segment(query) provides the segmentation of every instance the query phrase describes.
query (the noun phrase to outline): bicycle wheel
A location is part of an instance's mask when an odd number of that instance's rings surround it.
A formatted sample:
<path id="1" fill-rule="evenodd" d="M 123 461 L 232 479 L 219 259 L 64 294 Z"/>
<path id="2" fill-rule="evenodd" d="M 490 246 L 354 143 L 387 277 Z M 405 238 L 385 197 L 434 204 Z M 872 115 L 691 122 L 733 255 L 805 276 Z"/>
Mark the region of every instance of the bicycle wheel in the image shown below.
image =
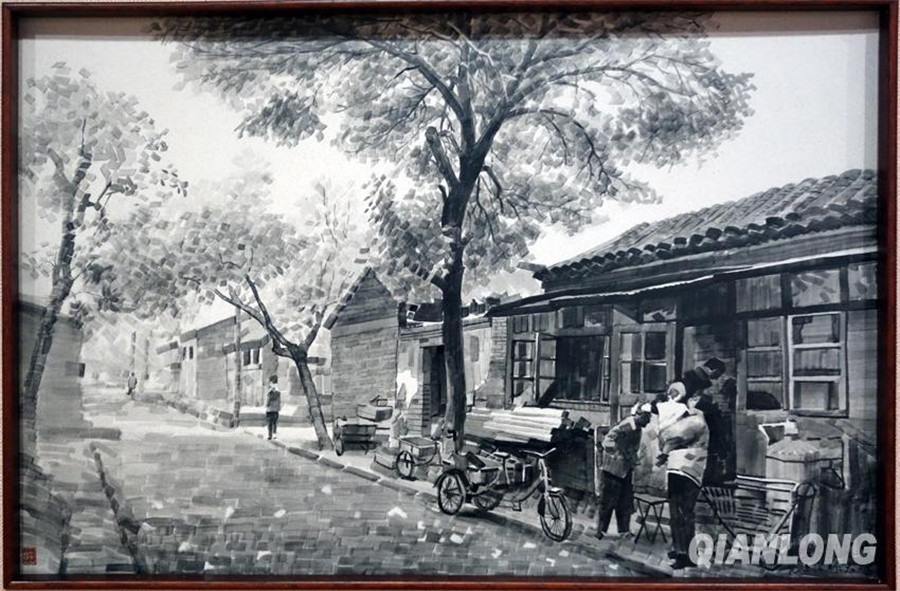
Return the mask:
<path id="1" fill-rule="evenodd" d="M 345 449 L 343 438 L 339 437 L 334 441 L 334 448 L 336 455 L 340 456 L 344 453 Z"/>
<path id="2" fill-rule="evenodd" d="M 480 510 L 486 512 L 490 511 L 497 507 L 501 502 L 503 498 L 503 493 L 494 490 L 490 490 L 472 497 L 473 504 Z"/>
<path id="3" fill-rule="evenodd" d="M 557 541 L 563 541 L 570 535 L 573 523 L 571 515 L 564 497 L 561 493 L 555 492 L 551 492 L 547 495 L 542 497 L 539 503 L 538 511 L 542 528 L 546 536 L 552 540 Z"/>
<path id="4" fill-rule="evenodd" d="M 465 501 L 465 487 L 462 478 L 457 473 L 445 473 L 439 479 L 437 483 L 437 497 L 440 510 L 444 513 L 449 515 L 453 515 L 459 512 Z"/>
<path id="5" fill-rule="evenodd" d="M 396 469 L 399 475 L 404 478 L 411 479 L 415 468 L 415 463 L 411 453 L 408 451 L 403 451 L 397 456 L 396 463 Z"/>

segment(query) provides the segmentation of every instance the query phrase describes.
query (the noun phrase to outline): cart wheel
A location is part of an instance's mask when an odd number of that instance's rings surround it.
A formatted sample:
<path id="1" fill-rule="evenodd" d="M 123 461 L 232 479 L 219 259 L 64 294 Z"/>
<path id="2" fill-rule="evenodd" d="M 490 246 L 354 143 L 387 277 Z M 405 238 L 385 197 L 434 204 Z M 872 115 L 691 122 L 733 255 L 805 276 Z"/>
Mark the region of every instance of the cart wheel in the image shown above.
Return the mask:
<path id="1" fill-rule="evenodd" d="M 411 479 L 415 468 L 415 463 L 411 453 L 408 451 L 403 451 L 397 456 L 396 463 L 396 469 L 399 475 L 404 478 Z"/>
<path id="2" fill-rule="evenodd" d="M 503 493 L 494 490 L 490 490 L 478 495 L 472 497 L 472 501 L 479 510 L 486 512 L 490 511 L 497 507 L 501 502 L 503 498 Z"/>
<path id="3" fill-rule="evenodd" d="M 538 506 L 538 511 L 542 528 L 546 536 L 552 540 L 557 541 L 563 541 L 570 535 L 572 528 L 572 518 L 566 502 L 562 494 L 557 492 L 551 492 L 546 497 L 542 496 Z"/>
<path id="4" fill-rule="evenodd" d="M 439 479 L 437 483 L 438 492 L 437 496 L 439 507 L 444 514 L 453 515 L 459 512 L 465 501 L 465 489 L 464 484 L 460 476 L 455 473 L 445 473 Z"/>
<path id="5" fill-rule="evenodd" d="M 334 447 L 335 452 L 339 457 L 343 454 L 345 450 L 344 443 L 342 438 L 338 438 L 335 440 Z"/>

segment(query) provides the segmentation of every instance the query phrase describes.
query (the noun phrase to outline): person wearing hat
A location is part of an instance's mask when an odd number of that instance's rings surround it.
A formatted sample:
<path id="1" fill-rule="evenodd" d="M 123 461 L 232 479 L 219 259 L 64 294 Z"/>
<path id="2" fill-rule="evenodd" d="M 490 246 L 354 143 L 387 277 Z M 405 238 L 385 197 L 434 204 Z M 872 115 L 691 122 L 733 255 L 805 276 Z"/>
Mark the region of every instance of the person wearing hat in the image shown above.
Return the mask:
<path id="1" fill-rule="evenodd" d="M 630 534 L 630 522 L 633 509 L 633 471 L 638 462 L 638 453 L 643 428 L 650 422 L 651 408 L 649 404 L 635 406 L 630 415 L 611 428 L 600 444 L 602 454 L 600 484 L 600 494 L 597 531 L 595 535 L 599 540 L 603 538 L 609 526 L 614 511 L 616 514 L 617 527 L 619 534 Z"/>

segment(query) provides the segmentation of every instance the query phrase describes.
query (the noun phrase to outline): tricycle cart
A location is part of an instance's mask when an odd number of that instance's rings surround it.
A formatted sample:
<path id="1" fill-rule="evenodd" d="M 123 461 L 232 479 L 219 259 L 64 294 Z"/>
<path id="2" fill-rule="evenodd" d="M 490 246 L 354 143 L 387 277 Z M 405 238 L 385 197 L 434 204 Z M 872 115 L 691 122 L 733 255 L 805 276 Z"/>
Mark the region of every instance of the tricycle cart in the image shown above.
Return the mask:
<path id="1" fill-rule="evenodd" d="M 521 504 L 536 492 L 540 492 L 537 509 L 542 529 L 546 536 L 555 541 L 563 541 L 570 535 L 573 522 L 562 489 L 552 486 L 545 458 L 554 452 L 555 448 L 542 453 L 523 449 L 521 458 L 505 452 L 495 452 L 482 456 L 470 452 L 464 455 L 455 453 L 451 460 L 446 462 L 443 472 L 436 482 L 438 504 L 441 511 L 450 515 L 458 513 L 466 501 L 471 502 L 481 511 L 490 511 L 506 501 L 514 510 L 521 510 Z"/>
<path id="2" fill-rule="evenodd" d="M 345 417 L 339 417 L 334 423 L 333 433 L 334 437 L 334 448 L 337 455 L 342 455 L 346 449 L 350 447 L 363 448 L 366 453 L 377 446 L 373 439 L 376 432 L 376 424 L 358 419 L 348 419 Z"/>
<path id="3" fill-rule="evenodd" d="M 430 465 L 438 455 L 438 443 L 433 439 L 422 437 L 402 437 L 399 442 L 400 450 L 396 458 L 395 469 L 400 476 L 408 479 L 412 478 L 415 468 L 419 466 Z"/>

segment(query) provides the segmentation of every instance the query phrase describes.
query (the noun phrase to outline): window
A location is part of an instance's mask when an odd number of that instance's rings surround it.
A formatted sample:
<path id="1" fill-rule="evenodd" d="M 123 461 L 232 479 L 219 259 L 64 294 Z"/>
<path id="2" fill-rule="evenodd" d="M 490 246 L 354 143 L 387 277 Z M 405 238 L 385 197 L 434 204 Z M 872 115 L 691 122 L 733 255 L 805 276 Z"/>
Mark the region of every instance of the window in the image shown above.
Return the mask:
<path id="1" fill-rule="evenodd" d="M 192 346 L 188 348 L 188 357 L 189 359 L 193 359 L 194 357 L 194 350 L 193 346 Z"/>
<path id="2" fill-rule="evenodd" d="M 248 348 L 242 352 L 242 365 L 245 366 L 249 366 L 251 363 L 251 352 Z"/>
<path id="3" fill-rule="evenodd" d="M 260 348 L 256 348 L 252 349 L 252 363 L 258 365 L 260 362 Z"/>
<path id="4" fill-rule="evenodd" d="M 469 344 L 470 358 L 473 363 L 478 362 L 480 357 L 480 341 L 478 337 L 470 337 Z"/>
<path id="5" fill-rule="evenodd" d="M 739 279 L 735 282 L 736 300 L 736 312 L 744 312 L 776 309 L 781 307 L 781 276 L 776 274 Z"/>
<path id="6" fill-rule="evenodd" d="M 523 315 L 521 316 L 514 316 L 512 319 L 512 329 L 513 333 L 519 334 L 523 333 L 527 333 L 531 332 L 530 325 L 530 315 Z"/>
<path id="7" fill-rule="evenodd" d="M 747 408 L 751 410 L 772 410 L 784 407 L 783 344 L 783 317 L 759 319 L 746 321 L 746 340 L 747 362 L 746 368 L 747 382 Z"/>
<path id="8" fill-rule="evenodd" d="M 560 328 L 582 328 L 585 324 L 584 307 L 579 306 L 564 308 L 558 311 Z"/>
<path id="9" fill-rule="evenodd" d="M 662 322 L 668 320 L 674 320 L 676 317 L 676 305 L 675 300 L 669 299 L 649 299 L 641 302 L 641 310 L 643 322 Z"/>
<path id="10" fill-rule="evenodd" d="M 523 395 L 533 399 L 534 389 L 534 376 L 535 340 L 514 340 L 512 343 L 512 366 L 511 373 L 512 395 L 515 398 Z"/>
<path id="11" fill-rule="evenodd" d="M 823 269 L 804 272 L 790 275 L 791 295 L 793 307 L 802 307 L 818 305 L 839 303 L 841 299 L 840 282 L 840 274 L 838 269 Z"/>
<path id="12" fill-rule="evenodd" d="M 665 392 L 667 384 L 667 333 L 663 330 L 640 333 L 621 333 L 619 337 L 620 393 L 650 393 Z"/>
<path id="13" fill-rule="evenodd" d="M 789 334 L 790 390 L 792 409 L 817 411 L 837 411 L 846 409 L 843 362 L 844 357 L 843 318 L 840 312 L 789 317 Z"/>
<path id="14" fill-rule="evenodd" d="M 878 294 L 877 283 L 877 262 L 866 262 L 862 263 L 850 264 L 848 268 L 848 278 L 849 296 L 850 300 L 855 301 L 876 299 Z"/>
<path id="15" fill-rule="evenodd" d="M 609 402 L 609 336 L 581 336 L 579 337 L 561 337 L 557 339 L 555 399 L 597 402 Z"/>

